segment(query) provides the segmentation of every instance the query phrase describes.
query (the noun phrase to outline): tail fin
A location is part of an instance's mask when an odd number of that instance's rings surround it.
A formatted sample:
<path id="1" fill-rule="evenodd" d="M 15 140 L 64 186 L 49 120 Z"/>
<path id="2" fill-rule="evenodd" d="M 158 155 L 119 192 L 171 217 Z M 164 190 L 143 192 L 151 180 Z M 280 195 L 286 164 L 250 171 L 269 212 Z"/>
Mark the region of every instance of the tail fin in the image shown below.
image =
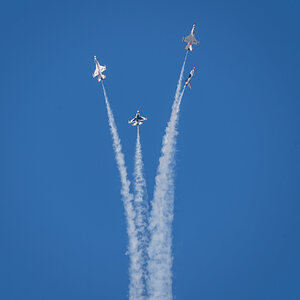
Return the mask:
<path id="1" fill-rule="evenodd" d="M 107 77 L 103 74 L 99 74 L 97 78 L 98 82 L 99 82 Z"/>
<path id="2" fill-rule="evenodd" d="M 193 51 L 192 45 L 190 44 L 189 46 L 189 44 L 185 46 L 184 49 L 191 51 Z"/>

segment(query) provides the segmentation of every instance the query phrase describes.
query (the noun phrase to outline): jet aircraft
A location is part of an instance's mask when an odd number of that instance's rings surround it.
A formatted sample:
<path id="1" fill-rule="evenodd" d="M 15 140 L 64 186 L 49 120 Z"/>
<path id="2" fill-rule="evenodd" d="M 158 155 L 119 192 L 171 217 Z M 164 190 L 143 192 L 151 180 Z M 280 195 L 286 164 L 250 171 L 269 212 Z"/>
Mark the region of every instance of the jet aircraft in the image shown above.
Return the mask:
<path id="1" fill-rule="evenodd" d="M 184 47 L 186 50 L 193 51 L 192 45 L 199 45 L 199 43 L 196 39 L 194 35 L 195 29 L 195 24 L 194 22 L 190 35 L 184 38 L 183 37 L 183 42 L 185 42 L 188 44 Z"/>
<path id="2" fill-rule="evenodd" d="M 98 82 L 99 82 L 107 77 L 103 74 L 102 73 L 106 70 L 106 66 L 101 66 L 99 62 L 98 63 L 97 59 L 95 54 L 94 59 L 96 67 L 95 72 L 94 70 L 93 78 L 97 77 Z"/>
<path id="3" fill-rule="evenodd" d="M 191 70 L 189 75 L 185 83 L 185 87 L 186 86 L 188 85 L 191 89 L 192 87 L 190 83 L 190 82 L 194 74 L 195 70 L 195 65 L 192 70 Z"/>
<path id="4" fill-rule="evenodd" d="M 148 119 L 146 117 L 142 117 L 140 114 L 139 110 L 137 110 L 137 112 L 135 116 L 132 120 L 128 121 L 129 124 L 132 124 L 132 126 L 140 125 L 143 124 L 142 120 L 143 121 Z"/>

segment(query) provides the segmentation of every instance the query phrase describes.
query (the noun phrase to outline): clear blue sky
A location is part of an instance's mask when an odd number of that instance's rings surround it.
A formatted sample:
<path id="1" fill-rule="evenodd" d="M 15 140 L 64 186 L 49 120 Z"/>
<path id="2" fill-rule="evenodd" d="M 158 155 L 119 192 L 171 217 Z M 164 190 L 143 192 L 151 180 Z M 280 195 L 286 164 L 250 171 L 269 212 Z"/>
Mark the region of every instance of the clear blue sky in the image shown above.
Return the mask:
<path id="1" fill-rule="evenodd" d="M 164 129 L 168 119 L 184 54 L 182 39 L 196 22 L 196 35 L 201 44 L 189 55 L 185 75 L 196 64 L 192 90 L 186 90 L 182 104 L 177 152 L 174 234 L 174 299 L 232 300 L 300 299 L 300 234 L 299 204 L 300 196 L 300 127 L 299 78 L 300 26 L 298 1 L 87 1 L 4 1 L 0 5 L 1 45 L 0 102 L 0 298 L 4 300 L 126 299 L 128 288 L 128 258 L 125 254 L 127 243 L 124 213 L 120 195 L 120 181 L 113 154 L 102 90 L 97 81 L 92 79 L 94 53 L 107 68 L 105 84 L 122 141 L 129 173 L 132 175 L 136 130 L 127 124 L 138 108 L 149 120 L 140 128 L 148 189 L 151 197 Z"/>

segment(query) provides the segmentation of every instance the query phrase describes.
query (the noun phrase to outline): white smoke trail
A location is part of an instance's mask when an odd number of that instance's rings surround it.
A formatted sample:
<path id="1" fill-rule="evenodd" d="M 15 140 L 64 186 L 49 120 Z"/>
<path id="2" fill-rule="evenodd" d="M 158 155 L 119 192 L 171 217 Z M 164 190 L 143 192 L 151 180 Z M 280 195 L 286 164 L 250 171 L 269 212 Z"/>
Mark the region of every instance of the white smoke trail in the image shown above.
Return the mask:
<path id="1" fill-rule="evenodd" d="M 179 112 L 182 98 L 186 87 L 186 84 L 183 88 L 178 100 L 177 110 L 177 114 Z"/>
<path id="2" fill-rule="evenodd" d="M 134 191 L 135 189 L 134 206 L 136 215 L 135 222 L 138 236 L 139 248 L 139 260 L 138 258 L 139 268 L 140 272 L 142 272 L 142 277 L 144 288 L 144 297 L 146 293 L 146 287 L 145 285 L 147 273 L 146 267 L 147 259 L 148 233 L 147 228 L 148 210 L 147 197 L 146 182 L 144 177 L 143 170 L 142 150 L 140 141 L 139 126 L 137 128 L 137 133 L 136 148 L 135 157 L 134 180 Z"/>
<path id="3" fill-rule="evenodd" d="M 183 74 L 188 52 L 187 52 L 184 60 L 179 79 L 172 108 L 171 116 L 167 126 L 162 145 L 161 156 L 159 160 L 159 164 L 155 181 L 154 195 L 152 203 L 152 209 L 149 222 L 149 230 L 151 237 L 148 249 L 148 254 L 149 258 L 148 267 L 149 277 L 147 282 L 147 286 L 150 300 L 172 300 L 172 229 L 174 198 L 174 167 L 175 163 L 174 158 L 177 132 L 176 128 L 178 120 L 179 107 L 184 90 L 180 93 L 182 82 Z"/>
<path id="4" fill-rule="evenodd" d="M 186 51 L 185 59 L 184 60 L 181 70 L 176 90 L 173 104 L 172 109 L 172 114 L 174 109 L 174 108 L 178 101 L 180 97 L 180 92 L 182 85 L 183 76 L 185 65 L 189 51 Z"/>
<path id="5" fill-rule="evenodd" d="M 134 300 L 140 300 L 144 299 L 142 295 L 144 290 L 143 278 L 143 274 L 140 265 L 139 259 L 140 255 L 138 247 L 139 243 L 138 240 L 137 229 L 135 225 L 135 213 L 133 205 L 133 196 L 130 192 L 130 182 L 127 178 L 127 171 L 125 163 L 124 155 L 122 152 L 121 142 L 118 134 L 117 129 L 114 118 L 106 93 L 103 82 L 102 84 L 105 100 L 108 115 L 108 119 L 111 133 L 113 141 L 113 147 L 115 152 L 115 156 L 122 184 L 121 193 L 125 210 L 125 214 L 127 223 L 127 232 L 129 241 L 128 246 L 128 252 L 130 261 L 129 274 L 130 278 L 129 291 L 129 299 Z"/>

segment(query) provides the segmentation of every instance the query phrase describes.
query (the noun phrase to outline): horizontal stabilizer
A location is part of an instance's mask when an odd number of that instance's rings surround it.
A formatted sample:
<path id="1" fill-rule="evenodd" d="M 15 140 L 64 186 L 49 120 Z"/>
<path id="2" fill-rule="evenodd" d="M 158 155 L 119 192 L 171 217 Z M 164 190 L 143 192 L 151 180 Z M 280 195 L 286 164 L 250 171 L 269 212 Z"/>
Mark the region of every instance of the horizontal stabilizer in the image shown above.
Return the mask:
<path id="1" fill-rule="evenodd" d="M 190 51 L 193 51 L 192 45 L 187 45 L 183 48 Z"/>

